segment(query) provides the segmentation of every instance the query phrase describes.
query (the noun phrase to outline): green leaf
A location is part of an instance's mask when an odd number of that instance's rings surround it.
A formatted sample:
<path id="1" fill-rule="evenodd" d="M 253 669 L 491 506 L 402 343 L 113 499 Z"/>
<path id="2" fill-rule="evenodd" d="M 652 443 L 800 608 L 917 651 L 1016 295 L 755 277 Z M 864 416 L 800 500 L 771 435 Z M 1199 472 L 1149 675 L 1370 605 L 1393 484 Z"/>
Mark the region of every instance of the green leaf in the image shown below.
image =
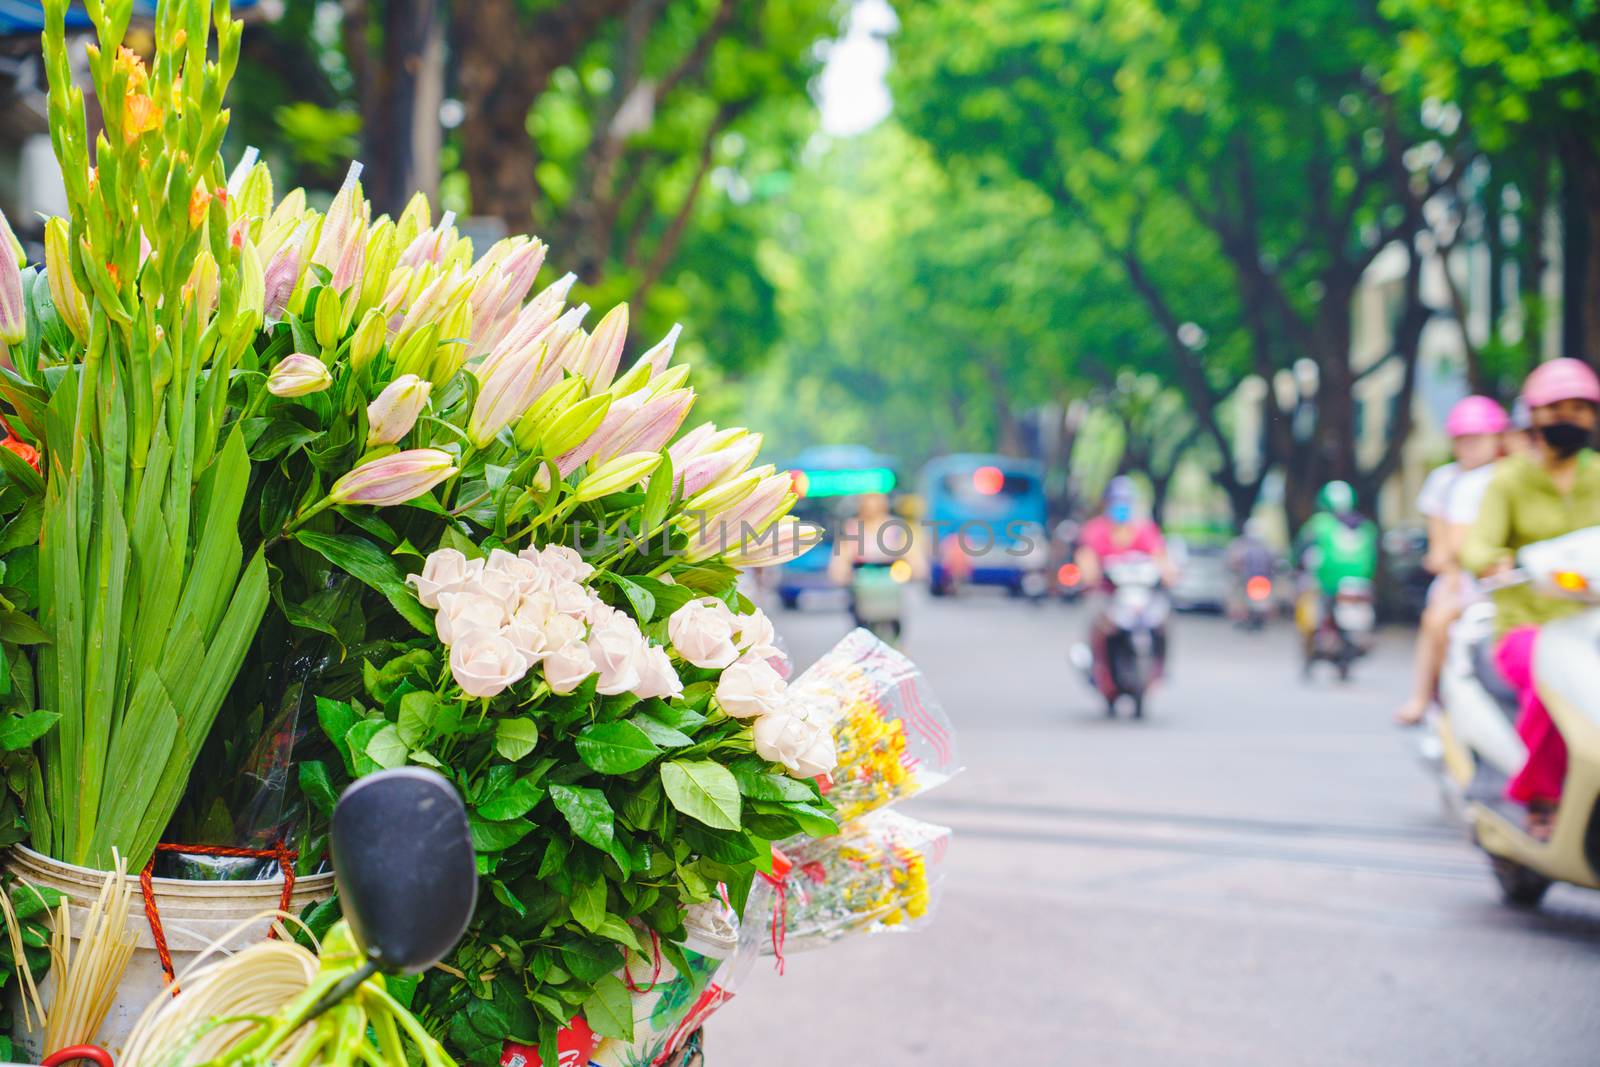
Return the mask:
<path id="1" fill-rule="evenodd" d="M 740 797 L 737 783 L 732 773 L 720 764 L 707 760 L 703 761 L 674 761 L 663 764 L 660 771 L 662 783 L 669 800 L 677 810 L 713 828 L 736 831 L 740 829 Z"/>
<path id="2" fill-rule="evenodd" d="M 408 747 L 402 739 L 396 726 L 391 723 L 384 723 L 381 727 L 366 743 L 365 752 L 377 766 L 383 769 L 394 769 L 405 765 L 407 760 Z"/>
<path id="3" fill-rule="evenodd" d="M 591 932 L 598 932 L 606 916 L 607 894 L 607 881 L 603 878 L 576 886 L 570 905 L 573 917 L 583 928 Z"/>
<path id="4" fill-rule="evenodd" d="M 601 572 L 622 592 L 631 606 L 638 622 L 642 625 L 651 621 L 655 610 L 655 598 L 650 591 L 638 583 L 623 576 L 607 572 Z"/>
<path id="5" fill-rule="evenodd" d="M 487 821 L 469 817 L 469 828 L 475 850 L 481 853 L 501 851 L 519 842 L 534 829 L 534 824 L 526 818 L 496 821 Z"/>
<path id="6" fill-rule="evenodd" d="M 648 536 L 659 527 L 665 518 L 672 499 L 675 479 L 670 456 L 665 455 L 650 477 L 641 510 L 641 532 Z M 648 621 L 641 617 L 640 622 Z"/>
<path id="7" fill-rule="evenodd" d="M 644 713 L 667 726 L 679 731 L 691 731 L 705 724 L 706 720 L 705 716 L 689 707 L 657 700 L 646 703 L 643 709 Z"/>
<path id="8" fill-rule="evenodd" d="M 47 644 L 50 640 L 49 635 L 40 625 L 27 615 L 17 611 L 11 611 L 0 614 L 0 641 L 10 644 L 23 645 Z M 4 449 L 0 449 L 0 453 L 8 451 Z"/>
<path id="9" fill-rule="evenodd" d="M 604 851 L 608 850 L 614 836 L 614 813 L 604 794 L 599 789 L 564 785 L 551 785 L 550 790 L 551 800 L 564 817 L 575 834 L 582 840 Z"/>
<path id="10" fill-rule="evenodd" d="M 530 754 L 534 750 L 538 739 L 537 728 L 531 718 L 508 718 L 497 721 L 495 729 L 495 750 L 505 759 L 515 762 Z"/>
<path id="11" fill-rule="evenodd" d="M 819 838 L 837 834 L 839 830 L 838 824 L 830 814 L 811 804 L 796 803 L 787 805 L 784 810 L 798 821 L 803 832 L 809 836 Z"/>
<path id="12" fill-rule="evenodd" d="M 755 767 L 748 763 L 735 763 L 730 769 L 738 784 L 741 793 L 754 800 L 799 803 L 812 803 L 818 798 L 816 792 L 804 783 L 784 775 Z"/>
<path id="13" fill-rule="evenodd" d="M 647 714 L 639 714 L 626 721 L 636 727 L 656 745 L 665 748 L 685 747 L 693 744 L 693 739 Z"/>
<path id="14" fill-rule="evenodd" d="M 427 737 L 433 726 L 438 699 L 435 693 L 424 690 L 408 692 L 400 698 L 397 719 L 397 726 L 400 738 L 409 747 L 416 747 Z"/>
<path id="15" fill-rule="evenodd" d="M 631 1000 L 626 986 L 616 977 L 608 974 L 596 980 L 593 991 L 583 1004 L 583 1015 L 589 1026 L 599 1035 L 624 1042 L 631 1042 L 633 1037 L 633 1020 Z"/>
<path id="16" fill-rule="evenodd" d="M 302 529 L 294 535 L 300 543 L 317 552 L 334 565 L 382 594 L 403 618 L 422 634 L 433 637 L 435 631 L 431 612 L 420 603 L 407 585 L 398 567 L 385 551 L 364 538 L 351 535 L 331 535 Z"/>
<path id="17" fill-rule="evenodd" d="M 9 752 L 14 752 L 25 749 L 35 741 L 47 734 L 60 718 L 56 712 L 41 710 L 19 715 L 10 715 L 0 726 L 0 747 Z"/>
<path id="18" fill-rule="evenodd" d="M 327 768 L 321 760 L 307 760 L 298 764 L 298 775 L 300 790 L 310 803 L 324 816 L 331 816 L 337 801 L 337 793 L 332 784 Z"/>
<path id="19" fill-rule="evenodd" d="M 352 773 L 358 777 L 363 777 L 381 769 L 368 751 L 368 745 L 376 735 L 386 727 L 392 728 L 392 724 L 380 718 L 358 720 L 349 729 L 344 738 L 354 768 Z"/>
<path id="20" fill-rule="evenodd" d="M 348 733 L 357 721 L 357 717 L 351 706 L 347 703 L 332 700 L 318 696 L 315 703 L 317 716 L 324 733 L 337 747 L 345 763 L 347 771 L 353 772 L 353 757 L 346 739 Z"/>
<path id="21" fill-rule="evenodd" d="M 643 947 L 638 938 L 637 932 L 625 921 L 614 915 L 606 914 L 603 919 L 597 932 L 610 939 L 639 951 L 643 951 Z"/>
<path id="22" fill-rule="evenodd" d="M 475 809 L 479 816 L 487 820 L 499 820 L 515 818 L 526 814 L 544 797 L 544 792 L 526 776 L 511 783 L 492 798 L 481 803 Z"/>
<path id="23" fill-rule="evenodd" d="M 625 774 L 643 767 L 660 755 L 661 751 L 644 731 L 630 721 L 617 721 L 594 724 L 586 728 L 573 740 L 579 756 L 588 767 L 602 774 Z"/>

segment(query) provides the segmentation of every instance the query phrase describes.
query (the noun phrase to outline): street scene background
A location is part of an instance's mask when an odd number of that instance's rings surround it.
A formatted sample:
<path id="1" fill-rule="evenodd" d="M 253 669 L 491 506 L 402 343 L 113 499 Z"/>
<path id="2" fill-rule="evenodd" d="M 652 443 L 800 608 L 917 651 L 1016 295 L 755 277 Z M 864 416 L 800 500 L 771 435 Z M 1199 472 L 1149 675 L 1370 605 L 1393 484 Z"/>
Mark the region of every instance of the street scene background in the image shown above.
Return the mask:
<path id="1" fill-rule="evenodd" d="M 1389 632 L 1353 683 L 1300 682 L 1292 628 L 1242 635 L 1218 617 L 1186 616 L 1175 625 L 1171 684 L 1152 699 L 1146 722 L 1108 721 L 1098 698 L 1066 662 L 1065 649 L 1087 622 L 1079 608 L 980 598 L 916 603 L 905 648 L 924 668 L 957 729 L 965 773 L 906 810 L 955 829 L 939 914 L 923 932 L 843 944 L 818 955 L 792 954 L 781 979 L 763 959 L 744 996 L 708 1034 L 708 1055 L 797 1067 L 814 1062 L 816 1048 L 771 1040 L 787 1019 L 817 1019 L 842 1047 L 884 1064 L 1003 1062 L 1008 1057 L 1062 1065 L 1219 1065 L 1591 1064 L 1600 1034 L 1587 992 L 1600 983 L 1600 904 L 1591 893 L 1557 885 L 1534 914 L 1505 909 L 1482 856 L 1443 815 L 1436 784 L 1418 765 L 1415 735 L 1395 730 L 1388 713 L 1409 672 L 1407 632 Z M 800 664 L 825 651 L 849 623 L 839 611 L 780 615 Z"/>

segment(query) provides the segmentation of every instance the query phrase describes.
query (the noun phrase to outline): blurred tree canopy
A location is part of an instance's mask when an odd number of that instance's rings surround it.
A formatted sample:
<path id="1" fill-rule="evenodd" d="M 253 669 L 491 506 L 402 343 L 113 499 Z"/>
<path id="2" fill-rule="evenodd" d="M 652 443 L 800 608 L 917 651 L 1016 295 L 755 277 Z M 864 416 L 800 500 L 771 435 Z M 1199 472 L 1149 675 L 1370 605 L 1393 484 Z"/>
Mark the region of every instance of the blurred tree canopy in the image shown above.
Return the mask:
<path id="1" fill-rule="evenodd" d="M 1313 423 L 1301 443 L 1275 389 L 1260 390 L 1269 456 L 1286 475 L 1291 515 L 1304 517 L 1318 485 L 1337 476 L 1354 482 L 1369 502 L 1399 462 L 1409 427 L 1418 338 L 1430 314 L 1420 297 L 1421 259 L 1412 249 L 1426 225 L 1422 205 L 1460 173 L 1447 147 L 1433 165 L 1420 165 L 1406 150 L 1441 135 L 1423 128 L 1415 105 L 1384 86 L 1371 73 L 1392 63 L 1395 39 L 1366 0 L 1246 0 L 1226 5 L 1147 0 L 1074 0 L 1046 7 L 1024 0 L 972 4 L 942 0 L 906 10 L 895 87 L 904 121 L 945 153 L 1002 162 L 1092 235 L 1106 259 L 1118 266 L 1168 350 L 1172 374 L 1222 457 L 1216 475 L 1240 518 L 1253 507 L 1265 470 L 1247 479 L 1236 467 L 1219 412 L 1245 370 L 1267 380 L 1309 358 L 1318 370 Z M 1360 363 L 1352 350 L 1352 300 L 1367 268 L 1390 246 L 1403 250 L 1405 264 L 1385 350 Z M 1174 235 L 1192 227 L 1209 234 L 1209 269 L 1234 289 L 1234 309 L 1207 301 L 1169 267 Z M 1387 411 L 1363 411 L 1357 381 L 1391 363 L 1399 373 Z M 1359 419 L 1387 420 L 1387 444 L 1378 456 L 1358 455 Z M 1247 342 L 1248 362 L 1214 358 L 1196 338 L 1227 338 L 1232 333 Z M 1176 212 L 1185 217 L 1155 239 L 1147 229 L 1153 219 Z"/>
<path id="2" fill-rule="evenodd" d="M 772 203 L 786 194 L 795 157 L 817 125 L 807 86 L 818 65 L 818 44 L 836 33 L 841 0 L 341 0 L 337 4 L 293 0 L 277 22 L 253 24 L 246 38 L 237 133 L 268 148 L 282 176 L 313 186 L 330 187 L 353 156 L 366 163 L 363 181 L 377 209 L 397 213 L 417 187 L 464 214 L 499 217 L 511 232 L 533 231 L 552 245 L 551 268 L 579 273 L 582 298 L 602 307 L 626 299 L 655 335 L 680 318 L 697 326 L 684 341 L 734 372 L 756 364 L 776 341 L 775 293 L 754 262 Z M 458 111 L 450 131 L 441 128 L 440 107 L 447 102 Z"/>

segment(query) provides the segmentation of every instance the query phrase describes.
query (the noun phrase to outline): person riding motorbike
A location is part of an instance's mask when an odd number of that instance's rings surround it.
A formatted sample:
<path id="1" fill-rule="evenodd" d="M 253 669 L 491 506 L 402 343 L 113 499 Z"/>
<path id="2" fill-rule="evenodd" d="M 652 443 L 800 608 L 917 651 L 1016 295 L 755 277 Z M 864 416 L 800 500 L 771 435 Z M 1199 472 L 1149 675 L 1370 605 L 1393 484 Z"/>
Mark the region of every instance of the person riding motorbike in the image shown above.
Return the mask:
<path id="1" fill-rule="evenodd" d="M 1226 556 L 1227 567 L 1235 580 L 1235 590 L 1230 612 L 1237 624 L 1245 625 L 1261 617 L 1252 615 L 1251 583 L 1265 581 L 1270 596 L 1270 584 L 1276 569 L 1276 556 L 1266 541 L 1264 524 L 1260 519 L 1252 518 L 1247 520 L 1240 535 L 1229 546 Z"/>
<path id="2" fill-rule="evenodd" d="M 1600 460 L 1591 448 L 1600 409 L 1600 378 L 1582 361 L 1564 357 L 1542 364 L 1531 373 L 1522 388 L 1538 443 L 1534 453 L 1507 458 L 1488 484 L 1476 521 L 1460 549 L 1462 565 L 1471 572 L 1487 578 L 1513 569 L 1518 548 L 1600 524 Z M 1542 625 L 1583 609 L 1580 603 L 1546 595 L 1523 583 L 1496 590 L 1496 665 L 1519 696 L 1517 731 L 1529 751 L 1524 767 L 1508 782 L 1506 797 L 1527 807 L 1529 833 L 1547 838 L 1566 772 L 1566 745 L 1535 689 L 1532 673 L 1534 651 Z"/>
<path id="3" fill-rule="evenodd" d="M 855 570 L 860 566 L 904 565 L 909 568 L 908 578 L 922 574 L 920 551 L 910 524 L 894 515 L 887 496 L 877 493 L 863 494 L 858 500 L 856 515 L 843 521 L 836 537 L 836 553 L 829 562 L 830 578 L 851 593 L 853 615 L 855 611 Z"/>
<path id="4" fill-rule="evenodd" d="M 1323 618 L 1330 611 L 1343 583 L 1349 580 L 1371 581 L 1375 575 L 1378 555 L 1378 533 L 1376 525 L 1358 511 L 1355 490 L 1347 482 L 1336 480 L 1324 484 L 1318 495 L 1318 510 L 1303 526 L 1297 539 L 1295 556 L 1311 580 L 1309 595 L 1318 598 L 1316 612 L 1301 611 L 1302 630 L 1306 645 L 1308 670 L 1317 636 L 1316 627 L 1306 625 L 1303 620 L 1309 617 Z"/>
<path id="5" fill-rule="evenodd" d="M 1086 521 L 1080 532 L 1075 561 L 1080 570 L 1082 588 L 1101 594 L 1091 616 L 1089 643 L 1095 677 L 1099 678 L 1107 663 L 1106 643 L 1113 629 L 1106 615 L 1106 594 L 1111 591 L 1105 575 L 1106 565 L 1121 556 L 1140 555 L 1151 558 L 1160 569 L 1164 582 L 1170 586 L 1176 578 L 1163 535 L 1154 521 L 1139 514 L 1139 494 L 1135 483 L 1128 476 L 1116 476 L 1107 484 L 1104 512 Z"/>
<path id="6" fill-rule="evenodd" d="M 1458 558 L 1461 540 L 1474 518 L 1496 461 L 1502 455 L 1502 436 L 1511 424 L 1502 406 L 1486 396 L 1467 396 L 1453 407 L 1444 425 L 1453 447 L 1454 461 L 1433 470 L 1425 480 L 1416 504 L 1427 523 L 1428 549 L 1423 566 L 1436 576 L 1430 586 L 1417 637 L 1413 688 L 1408 700 L 1395 714 L 1396 722 L 1406 726 L 1420 723 L 1434 699 L 1451 626 L 1466 604 L 1477 598 L 1474 582 L 1461 571 Z"/>

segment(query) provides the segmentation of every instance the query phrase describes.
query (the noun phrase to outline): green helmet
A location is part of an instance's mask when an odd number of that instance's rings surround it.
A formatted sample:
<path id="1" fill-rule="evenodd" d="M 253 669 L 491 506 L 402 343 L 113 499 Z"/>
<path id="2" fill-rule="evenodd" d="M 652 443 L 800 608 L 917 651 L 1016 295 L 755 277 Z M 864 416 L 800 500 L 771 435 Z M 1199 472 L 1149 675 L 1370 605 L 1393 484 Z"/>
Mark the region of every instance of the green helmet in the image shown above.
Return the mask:
<path id="1" fill-rule="evenodd" d="M 1336 480 L 1325 484 L 1319 492 L 1318 505 L 1320 509 L 1339 515 L 1348 514 L 1356 509 L 1356 493 L 1349 483 L 1341 480 Z"/>

